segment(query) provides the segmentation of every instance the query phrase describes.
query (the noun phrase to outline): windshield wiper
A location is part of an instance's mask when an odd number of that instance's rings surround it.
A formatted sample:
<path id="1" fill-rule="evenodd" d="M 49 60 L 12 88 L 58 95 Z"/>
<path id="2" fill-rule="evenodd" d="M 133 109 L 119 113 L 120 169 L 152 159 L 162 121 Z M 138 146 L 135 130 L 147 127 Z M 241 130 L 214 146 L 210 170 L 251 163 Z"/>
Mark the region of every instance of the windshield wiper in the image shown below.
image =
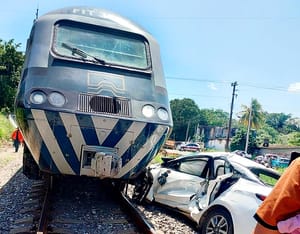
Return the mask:
<path id="1" fill-rule="evenodd" d="M 62 43 L 62 46 L 67 49 L 69 49 L 72 53 L 72 55 L 76 54 L 80 56 L 85 59 L 88 57 L 92 58 L 94 61 L 99 63 L 103 65 L 107 64 L 106 63 L 105 60 L 103 60 L 92 55 L 91 55 L 84 51 L 76 47 L 74 47 L 68 44 L 64 43 Z"/>

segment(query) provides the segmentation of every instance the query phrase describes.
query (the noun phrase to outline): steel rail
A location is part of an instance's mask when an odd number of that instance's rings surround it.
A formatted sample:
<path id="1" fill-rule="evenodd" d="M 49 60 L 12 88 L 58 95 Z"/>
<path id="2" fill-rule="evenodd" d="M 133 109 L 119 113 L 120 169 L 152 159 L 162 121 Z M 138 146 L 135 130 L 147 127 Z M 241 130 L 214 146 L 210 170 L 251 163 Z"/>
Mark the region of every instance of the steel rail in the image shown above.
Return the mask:
<path id="1" fill-rule="evenodd" d="M 135 208 L 122 191 L 121 193 L 120 191 L 120 196 L 119 194 L 121 204 L 124 206 L 126 212 L 128 212 L 137 226 L 139 230 L 140 231 L 145 234 L 154 234 L 158 233 L 155 231 L 155 229 L 151 223 L 147 220 L 146 219 L 137 208 Z"/>
<path id="2" fill-rule="evenodd" d="M 35 233 L 40 234 L 47 234 L 48 232 L 49 211 L 49 201 L 50 187 L 49 182 L 50 178 L 46 178 L 47 182 L 46 185 L 46 189 L 43 202 L 42 207 L 38 224 L 37 232 Z"/>

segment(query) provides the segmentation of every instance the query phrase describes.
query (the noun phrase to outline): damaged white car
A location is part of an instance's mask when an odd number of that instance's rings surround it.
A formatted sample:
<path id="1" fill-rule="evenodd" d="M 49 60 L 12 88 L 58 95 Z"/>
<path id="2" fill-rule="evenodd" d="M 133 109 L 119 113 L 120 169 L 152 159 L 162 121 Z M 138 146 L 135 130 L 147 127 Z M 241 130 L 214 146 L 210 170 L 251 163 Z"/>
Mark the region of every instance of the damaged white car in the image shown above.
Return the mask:
<path id="1" fill-rule="evenodd" d="M 248 177 L 243 173 L 235 169 L 226 156 L 221 153 L 199 153 L 201 154 L 180 157 L 176 159 L 165 158 L 163 164 L 150 166 L 140 178 L 135 187 L 133 198 L 140 202 L 146 201 L 151 202 L 155 202 L 171 208 L 185 215 L 197 224 L 198 229 L 200 234 L 251 234 L 255 224 L 253 216 L 263 199 L 268 195 L 272 188 Z"/>

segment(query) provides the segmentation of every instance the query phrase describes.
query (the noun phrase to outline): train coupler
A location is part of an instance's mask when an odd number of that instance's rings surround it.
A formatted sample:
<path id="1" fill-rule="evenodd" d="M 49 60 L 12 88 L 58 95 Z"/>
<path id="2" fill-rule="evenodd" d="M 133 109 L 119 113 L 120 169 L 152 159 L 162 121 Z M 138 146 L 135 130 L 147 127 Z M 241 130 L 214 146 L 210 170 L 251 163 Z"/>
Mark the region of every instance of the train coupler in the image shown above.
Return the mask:
<path id="1" fill-rule="evenodd" d="M 117 150 L 113 148 L 97 146 L 84 146 L 83 149 L 82 154 L 81 167 L 80 174 L 89 176 L 98 177 L 102 179 L 105 178 L 114 178 L 119 172 L 122 166 L 122 160 L 117 154 Z"/>

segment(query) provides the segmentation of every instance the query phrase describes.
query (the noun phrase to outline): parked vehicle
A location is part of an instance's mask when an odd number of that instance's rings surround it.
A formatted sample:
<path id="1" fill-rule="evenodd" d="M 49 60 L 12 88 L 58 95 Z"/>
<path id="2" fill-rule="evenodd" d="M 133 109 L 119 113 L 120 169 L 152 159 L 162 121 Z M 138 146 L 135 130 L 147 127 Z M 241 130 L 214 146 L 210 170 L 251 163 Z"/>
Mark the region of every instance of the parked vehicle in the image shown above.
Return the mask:
<path id="1" fill-rule="evenodd" d="M 288 167 L 289 163 L 290 160 L 288 158 L 278 157 L 280 158 L 272 159 L 271 162 L 271 167 L 274 168 L 284 168 Z"/>
<path id="2" fill-rule="evenodd" d="M 271 190 L 273 188 L 261 182 L 249 169 L 234 161 L 231 157 L 232 154 L 207 152 L 195 155 L 183 156 L 176 159 L 166 158 L 162 164 L 149 166 L 139 184 L 136 185 L 133 198 L 141 202 L 145 200 L 149 202 L 154 202 L 169 207 L 186 216 L 196 223 L 200 234 L 215 233 L 234 234 L 251 233 L 255 225 L 255 221 L 253 215 L 258 207 Z M 238 165 L 236 169 L 234 165 Z"/>
<path id="3" fill-rule="evenodd" d="M 180 146 L 180 150 L 183 151 L 199 152 L 201 150 L 201 146 L 199 144 L 195 143 L 187 143 L 189 144 L 182 145 Z"/>
<path id="4" fill-rule="evenodd" d="M 251 159 L 252 157 L 252 155 L 247 153 L 247 152 L 240 150 L 236 150 L 232 152 L 236 154 L 237 154 L 237 155 Z"/>
<path id="5" fill-rule="evenodd" d="M 254 159 L 257 163 L 261 163 L 262 165 L 262 163 L 265 159 L 265 156 L 263 155 L 259 155 L 254 158 Z"/>

